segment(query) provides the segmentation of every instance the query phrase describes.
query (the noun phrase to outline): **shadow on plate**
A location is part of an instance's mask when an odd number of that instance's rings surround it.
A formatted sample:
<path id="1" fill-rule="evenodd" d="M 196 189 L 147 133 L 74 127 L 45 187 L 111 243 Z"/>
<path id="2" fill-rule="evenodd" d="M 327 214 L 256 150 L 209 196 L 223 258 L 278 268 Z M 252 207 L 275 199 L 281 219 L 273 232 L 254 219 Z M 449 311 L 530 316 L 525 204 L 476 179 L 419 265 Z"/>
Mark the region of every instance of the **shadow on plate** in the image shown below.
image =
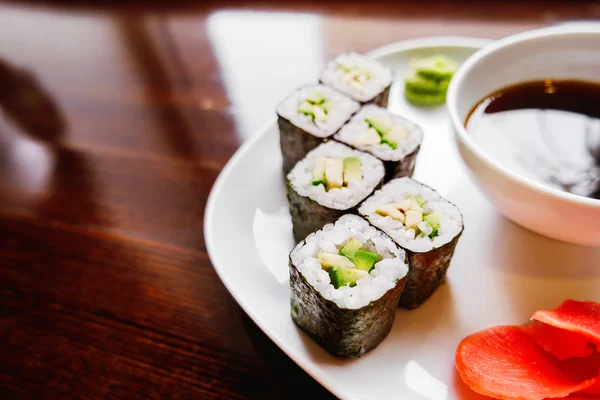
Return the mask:
<path id="1" fill-rule="evenodd" d="M 521 275 L 531 277 L 578 279 L 595 278 L 600 277 L 600 248 L 596 248 L 573 245 L 544 237 L 519 226 L 504 218 L 499 218 L 496 226 L 491 227 L 489 234 L 495 238 L 496 246 L 492 246 L 492 255 L 495 259 L 497 265 L 508 271 Z"/>
<path id="2" fill-rule="evenodd" d="M 450 337 L 444 334 L 455 330 L 456 316 L 453 310 L 452 294 L 450 285 L 446 283 L 441 286 L 428 301 L 416 310 L 398 310 L 391 331 L 378 347 L 357 359 L 346 359 L 330 355 L 297 326 L 296 329 L 312 361 L 319 364 L 332 365 L 341 367 L 370 358 L 379 356 L 383 353 L 392 352 L 410 342 L 412 349 L 419 346 L 426 347 L 428 337 L 435 337 L 439 341 L 441 337 Z M 398 363 L 405 363 L 410 361 L 399 356 Z"/>
<path id="3" fill-rule="evenodd" d="M 456 321 L 456 316 L 454 306 L 452 288 L 451 284 L 446 280 L 427 301 L 418 308 L 413 310 L 409 310 L 399 309 L 396 314 L 396 320 L 388 338 L 389 342 L 384 341 L 383 345 L 391 348 L 399 346 L 408 342 L 426 347 L 428 336 L 442 334 L 447 331 L 451 331 L 455 329 Z"/>
<path id="4" fill-rule="evenodd" d="M 600 277 L 600 248 L 579 246 L 562 242 L 539 235 L 520 226 L 501 216 L 473 185 L 461 184 L 452 189 L 447 197 L 464 211 L 465 230 L 457 251 L 463 252 L 466 242 L 469 246 L 469 257 L 477 259 L 479 263 L 499 271 L 532 278 L 544 278 L 583 279 Z"/>

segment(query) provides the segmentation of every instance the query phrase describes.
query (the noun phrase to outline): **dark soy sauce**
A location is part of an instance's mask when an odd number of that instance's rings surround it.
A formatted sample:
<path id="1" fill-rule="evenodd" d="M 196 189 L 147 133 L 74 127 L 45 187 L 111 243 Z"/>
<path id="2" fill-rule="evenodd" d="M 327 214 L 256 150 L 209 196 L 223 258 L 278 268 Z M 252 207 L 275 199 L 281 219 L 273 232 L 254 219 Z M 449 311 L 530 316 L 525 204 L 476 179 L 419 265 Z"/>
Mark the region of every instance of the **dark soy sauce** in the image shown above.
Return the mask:
<path id="1" fill-rule="evenodd" d="M 472 109 L 465 123 L 468 133 L 490 157 L 518 173 L 551 186 L 579 195 L 600 199 L 600 83 L 571 80 L 543 80 L 527 82 L 507 87 L 489 95 Z"/>

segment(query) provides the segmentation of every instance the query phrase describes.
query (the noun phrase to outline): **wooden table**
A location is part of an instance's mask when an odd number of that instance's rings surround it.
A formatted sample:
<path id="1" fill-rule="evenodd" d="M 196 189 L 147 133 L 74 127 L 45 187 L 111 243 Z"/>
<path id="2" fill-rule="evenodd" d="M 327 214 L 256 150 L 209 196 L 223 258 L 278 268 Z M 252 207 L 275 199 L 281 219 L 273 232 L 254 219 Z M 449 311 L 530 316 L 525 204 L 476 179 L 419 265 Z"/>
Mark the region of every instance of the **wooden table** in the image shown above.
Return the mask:
<path id="1" fill-rule="evenodd" d="M 246 316 L 221 284 L 208 257 L 203 238 L 203 214 L 209 190 L 222 167 L 243 141 L 274 113 L 276 103 L 291 89 L 314 78 L 327 59 L 346 50 L 366 51 L 389 42 L 423 36 L 460 35 L 494 38 L 571 19 L 600 17 L 599 3 L 575 3 L 570 1 L 496 2 L 411 1 L 347 3 L 337 6 L 328 2 L 234 3 L 164 2 L 160 4 L 127 3 L 65 4 L 19 3 L 0 4 L 0 102 L 4 113 L 0 118 L 0 398 L 88 399 L 245 398 L 324 398 L 330 395 L 282 353 Z"/>

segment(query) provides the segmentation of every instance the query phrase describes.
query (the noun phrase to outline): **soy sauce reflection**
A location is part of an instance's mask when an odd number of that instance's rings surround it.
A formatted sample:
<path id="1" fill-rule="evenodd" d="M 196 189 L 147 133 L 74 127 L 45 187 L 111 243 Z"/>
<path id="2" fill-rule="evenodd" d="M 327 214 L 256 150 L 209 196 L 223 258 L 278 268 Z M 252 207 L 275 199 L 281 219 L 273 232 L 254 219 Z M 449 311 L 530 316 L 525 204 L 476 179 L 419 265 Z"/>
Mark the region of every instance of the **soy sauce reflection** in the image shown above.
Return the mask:
<path id="1" fill-rule="evenodd" d="M 487 154 L 509 168 L 516 170 L 554 187 L 579 195 L 600 199 L 600 83 L 570 80 L 542 80 L 523 83 L 505 88 L 490 95 L 480 102 L 471 112 L 465 124 L 469 133 Z"/>

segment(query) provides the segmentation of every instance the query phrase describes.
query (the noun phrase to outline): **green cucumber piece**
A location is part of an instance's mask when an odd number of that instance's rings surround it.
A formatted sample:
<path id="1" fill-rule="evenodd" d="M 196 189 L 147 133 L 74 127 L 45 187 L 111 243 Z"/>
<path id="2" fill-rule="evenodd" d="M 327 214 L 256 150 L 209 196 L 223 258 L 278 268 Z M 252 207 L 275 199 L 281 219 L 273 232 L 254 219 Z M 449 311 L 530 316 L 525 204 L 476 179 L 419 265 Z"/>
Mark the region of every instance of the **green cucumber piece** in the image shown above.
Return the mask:
<path id="1" fill-rule="evenodd" d="M 299 114 L 300 113 L 305 115 L 309 115 L 314 117 L 313 106 L 312 104 L 307 101 L 303 101 L 305 102 L 300 103 L 297 110 Z"/>
<path id="2" fill-rule="evenodd" d="M 424 217 L 423 220 L 429 224 L 432 227 L 433 231 L 428 235 L 431 239 L 432 238 L 438 235 L 438 232 L 441 219 L 441 213 L 437 212 L 432 212 Z"/>
<path id="3" fill-rule="evenodd" d="M 418 205 L 422 207 L 426 202 L 422 197 L 418 196 L 412 196 L 412 198 L 416 201 Z"/>
<path id="4" fill-rule="evenodd" d="M 306 100 L 307 102 L 313 105 L 320 105 L 324 103 L 326 99 L 325 98 L 321 93 L 315 92 L 306 98 Z"/>
<path id="5" fill-rule="evenodd" d="M 383 144 L 387 145 L 393 149 L 395 150 L 397 147 L 397 143 L 395 142 L 389 141 L 386 139 L 382 139 L 381 142 L 381 144 Z"/>

